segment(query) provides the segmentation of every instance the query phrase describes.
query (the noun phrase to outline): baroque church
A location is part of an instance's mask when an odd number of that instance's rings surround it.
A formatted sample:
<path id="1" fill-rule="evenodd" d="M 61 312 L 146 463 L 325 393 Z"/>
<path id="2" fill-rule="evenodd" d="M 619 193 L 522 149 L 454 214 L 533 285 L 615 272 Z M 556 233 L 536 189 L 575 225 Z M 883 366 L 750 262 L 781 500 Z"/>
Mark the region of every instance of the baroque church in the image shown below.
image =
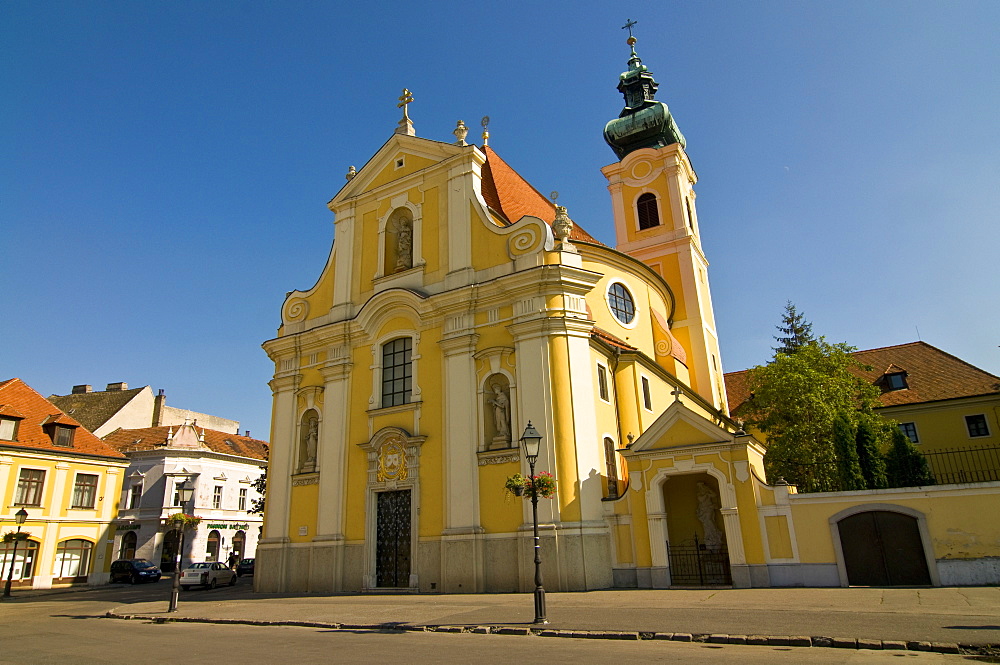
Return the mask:
<path id="1" fill-rule="evenodd" d="M 729 419 L 694 193 L 695 178 L 682 135 L 665 102 L 654 100 L 657 84 L 630 42 L 631 57 L 618 85 L 626 106 L 603 132 L 618 161 L 604 168 L 613 205 L 617 246 L 604 246 L 572 222 L 566 209 L 546 199 L 486 144 L 470 145 L 461 122 L 453 144 L 417 137 L 401 97 L 404 115 L 396 132 L 331 201 L 336 240 L 318 282 L 308 291 L 291 291 L 284 304 L 278 336 L 263 346 L 275 364 L 273 426 L 265 534 L 258 550 L 259 590 L 349 591 L 383 587 L 446 592 L 496 592 L 526 589 L 533 575 L 530 502 L 504 496 L 505 478 L 529 471 L 517 440 L 529 420 L 544 437 L 536 468 L 554 474 L 558 491 L 538 505 L 546 586 L 563 590 L 666 585 L 663 541 L 671 531 L 678 545 L 708 538 L 716 550 L 739 538 L 718 508 L 734 509 L 725 487 L 732 483 L 737 426 Z M 677 489 L 677 512 L 645 504 L 644 487 L 663 483 L 650 466 L 650 451 L 665 442 L 708 452 L 723 463 L 699 462 L 690 453 Z M 655 515 L 655 534 L 648 529 L 646 513 Z M 699 519 L 698 490 L 706 507 Z"/>
<path id="2" fill-rule="evenodd" d="M 487 144 L 472 145 L 460 120 L 452 143 L 418 137 L 408 115 L 409 91 L 399 99 L 404 114 L 395 132 L 330 201 L 336 240 L 314 287 L 286 295 L 277 336 L 262 345 L 274 364 L 271 444 L 264 534 L 258 545 L 255 586 L 258 591 L 320 592 L 382 590 L 461 593 L 526 591 L 533 588 L 532 504 L 504 493 L 507 478 L 530 471 L 518 441 L 529 422 L 544 436 L 535 469 L 555 476 L 556 493 L 538 502 L 542 566 L 546 589 L 567 591 L 614 587 L 847 585 L 851 572 L 837 525 L 866 510 L 872 496 L 816 499 L 764 481 L 763 446 L 729 416 L 694 188 L 697 180 L 680 130 L 630 37 L 631 56 L 618 84 L 626 105 L 603 133 L 618 160 L 603 168 L 613 206 L 616 246 L 607 247 L 572 222 L 568 210 L 546 199 Z M 928 582 L 941 583 L 934 550 L 929 546 L 927 492 L 893 494 Z"/>

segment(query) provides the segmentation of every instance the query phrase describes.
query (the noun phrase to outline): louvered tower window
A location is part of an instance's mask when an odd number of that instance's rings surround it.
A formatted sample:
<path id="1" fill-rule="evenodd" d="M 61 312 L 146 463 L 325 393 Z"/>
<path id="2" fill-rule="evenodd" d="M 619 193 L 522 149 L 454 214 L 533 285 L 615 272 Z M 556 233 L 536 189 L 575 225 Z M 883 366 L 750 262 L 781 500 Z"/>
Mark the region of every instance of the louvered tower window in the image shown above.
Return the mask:
<path id="1" fill-rule="evenodd" d="M 637 210 L 639 229 L 642 230 L 654 227 L 659 225 L 659 219 L 656 198 L 654 194 L 650 193 L 644 193 L 637 198 Z"/>

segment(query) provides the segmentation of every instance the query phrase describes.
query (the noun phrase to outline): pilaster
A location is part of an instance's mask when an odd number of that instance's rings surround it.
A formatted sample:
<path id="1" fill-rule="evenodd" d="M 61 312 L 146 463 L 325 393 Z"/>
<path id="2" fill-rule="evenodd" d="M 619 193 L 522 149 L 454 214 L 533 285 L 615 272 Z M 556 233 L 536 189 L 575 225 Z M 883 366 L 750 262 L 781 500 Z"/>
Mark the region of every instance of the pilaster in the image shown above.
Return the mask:
<path id="1" fill-rule="evenodd" d="M 291 476 L 294 470 L 295 458 L 295 393 L 301 379 L 301 375 L 293 374 L 274 378 L 269 384 L 272 389 L 273 401 L 272 431 L 269 453 L 268 494 L 266 505 L 265 539 L 287 538 L 288 534 Z"/>

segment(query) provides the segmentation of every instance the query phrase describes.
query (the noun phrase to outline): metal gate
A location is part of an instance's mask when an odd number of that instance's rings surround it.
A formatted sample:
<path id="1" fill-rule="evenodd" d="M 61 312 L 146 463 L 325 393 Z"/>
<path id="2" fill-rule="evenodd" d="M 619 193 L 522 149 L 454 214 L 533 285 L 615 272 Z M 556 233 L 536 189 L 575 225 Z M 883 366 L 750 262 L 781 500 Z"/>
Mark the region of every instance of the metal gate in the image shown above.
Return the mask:
<path id="1" fill-rule="evenodd" d="M 728 552 L 725 548 L 709 549 L 695 537 L 692 544 L 690 539 L 678 545 L 667 543 L 671 585 L 678 586 L 715 586 L 732 585 L 732 580 Z"/>
<path id="2" fill-rule="evenodd" d="M 409 586 L 410 566 L 410 489 L 378 493 L 376 539 L 376 586 L 381 587 L 397 588 Z"/>
<path id="3" fill-rule="evenodd" d="M 904 514 L 887 511 L 869 511 L 856 514 L 840 520 L 837 525 L 849 584 L 857 586 L 911 586 L 932 584 L 916 518 Z"/>

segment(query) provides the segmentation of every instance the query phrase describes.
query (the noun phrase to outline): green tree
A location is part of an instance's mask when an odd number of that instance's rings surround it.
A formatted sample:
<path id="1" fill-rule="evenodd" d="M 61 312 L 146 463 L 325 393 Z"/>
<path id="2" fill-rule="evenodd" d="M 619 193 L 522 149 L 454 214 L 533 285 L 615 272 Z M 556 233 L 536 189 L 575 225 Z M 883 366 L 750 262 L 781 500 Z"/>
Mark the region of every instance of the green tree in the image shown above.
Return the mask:
<path id="1" fill-rule="evenodd" d="M 801 491 L 819 491 L 834 485 L 839 478 L 833 436 L 833 424 L 837 413 L 844 413 L 854 425 L 862 413 L 871 413 L 880 393 L 878 388 L 854 375 L 850 370 L 861 365 L 850 355 L 854 348 L 842 343 L 830 344 L 821 338 L 805 344 L 792 354 L 779 353 L 771 363 L 751 369 L 748 375 L 748 384 L 752 394 L 737 414 L 765 435 L 768 447 L 765 457 L 765 467 L 771 483 L 782 477 L 788 482 L 799 486 Z"/>
<path id="2" fill-rule="evenodd" d="M 880 439 L 885 440 L 892 434 L 884 428 L 896 427 L 876 414 L 862 413 L 858 423 L 856 435 L 856 446 L 860 467 L 868 489 L 880 489 L 888 487 L 885 464 L 885 460 L 880 451 L 878 443 Z"/>
<path id="3" fill-rule="evenodd" d="M 892 446 L 886 457 L 886 463 L 889 486 L 894 487 L 910 487 L 932 485 L 936 483 L 923 454 L 915 448 L 910 439 L 897 428 L 892 435 Z"/>
<path id="4" fill-rule="evenodd" d="M 846 413 L 841 412 L 834 415 L 833 428 L 833 440 L 839 478 L 838 488 L 843 491 L 866 489 L 866 483 L 859 463 L 854 426 Z"/>
<path id="5" fill-rule="evenodd" d="M 266 483 L 267 469 L 256 479 L 250 485 L 260 494 L 260 498 L 253 500 L 250 507 L 247 512 L 253 514 L 264 514 L 266 495 Z"/>
<path id="6" fill-rule="evenodd" d="M 781 335 L 773 337 L 781 346 L 772 348 L 776 354 L 793 354 L 803 346 L 815 341 L 812 332 L 812 324 L 806 320 L 803 314 L 797 311 L 795 306 L 791 301 L 787 301 L 781 324 L 777 328 Z"/>

